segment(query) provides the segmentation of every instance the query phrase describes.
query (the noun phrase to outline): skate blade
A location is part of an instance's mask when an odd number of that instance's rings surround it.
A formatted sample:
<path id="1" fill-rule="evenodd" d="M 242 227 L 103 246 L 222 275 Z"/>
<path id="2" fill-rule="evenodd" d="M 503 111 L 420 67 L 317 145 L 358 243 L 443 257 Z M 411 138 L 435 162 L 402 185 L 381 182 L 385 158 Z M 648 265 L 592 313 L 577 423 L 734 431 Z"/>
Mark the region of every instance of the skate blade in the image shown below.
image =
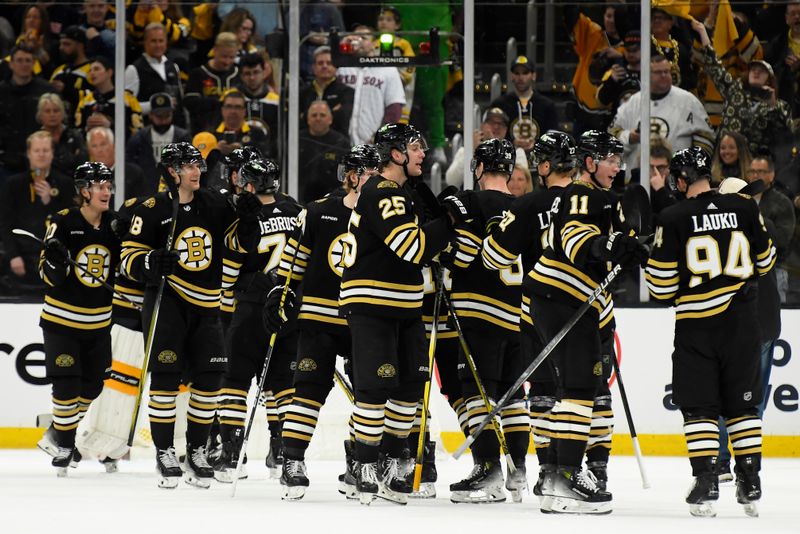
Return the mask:
<path id="1" fill-rule="evenodd" d="M 161 476 L 158 482 L 158 487 L 162 489 L 175 489 L 178 485 L 181 477 L 165 477 Z"/>
<path id="2" fill-rule="evenodd" d="M 220 471 L 214 471 L 214 479 L 220 483 L 231 484 L 236 476 L 236 470 L 231 468 L 227 468 Z M 243 468 L 239 475 L 239 480 L 243 480 L 248 478 L 248 475 L 244 467 Z"/>
<path id="3" fill-rule="evenodd" d="M 192 473 L 184 473 L 184 480 L 186 484 L 201 489 L 209 489 L 211 485 L 210 479 L 198 477 Z"/>
<path id="4" fill-rule="evenodd" d="M 587 502 L 579 500 L 562 497 L 552 497 L 550 508 L 550 513 L 565 514 L 582 514 L 603 515 L 612 513 L 612 502 Z"/>
<path id="5" fill-rule="evenodd" d="M 759 514 L 757 506 L 755 502 L 751 502 L 749 503 L 743 504 L 743 508 L 746 515 L 750 517 L 759 517 Z"/>
<path id="6" fill-rule="evenodd" d="M 59 478 L 66 478 L 68 475 L 68 468 L 66 467 L 60 467 L 56 468 L 56 476 Z"/>
<path id="7" fill-rule="evenodd" d="M 516 503 L 522 503 L 524 494 L 528 493 L 528 486 L 524 484 L 524 486 L 516 488 L 506 488 L 510 494 L 513 502 Z"/>
<path id="8" fill-rule="evenodd" d="M 380 487 L 377 496 L 382 499 L 395 504 L 402 505 L 406 505 L 408 500 L 408 494 L 396 492 L 391 490 L 387 488 Z"/>
<path id="9" fill-rule="evenodd" d="M 416 499 L 431 499 L 436 498 L 436 491 L 434 483 L 429 482 L 427 483 L 421 483 L 419 490 L 408 495 L 409 498 Z"/>
<path id="10" fill-rule="evenodd" d="M 501 503 L 506 501 L 506 497 L 503 491 L 499 489 L 499 492 L 487 492 L 483 490 L 478 490 L 476 491 L 451 491 L 450 501 L 454 503 L 483 504 Z"/>
<path id="11" fill-rule="evenodd" d="M 50 441 L 43 437 L 37 444 L 38 448 L 50 456 L 55 457 L 58 451 L 58 447 Z"/>
<path id="12" fill-rule="evenodd" d="M 538 496 L 540 508 L 540 513 L 548 514 L 552 513 L 552 496 L 547 496 L 541 495 Z"/>
<path id="13" fill-rule="evenodd" d="M 116 473 L 120 470 L 116 461 L 112 462 L 102 462 L 104 466 L 105 470 L 105 472 L 111 474 Z"/>
<path id="14" fill-rule="evenodd" d="M 715 510 L 712 502 L 704 502 L 697 504 L 690 504 L 690 515 L 697 517 L 716 517 L 716 510 Z"/>
<path id="15" fill-rule="evenodd" d="M 355 500 L 359 498 L 359 496 L 355 486 L 340 481 L 338 488 L 339 493 L 345 496 L 349 500 Z"/>
<path id="16" fill-rule="evenodd" d="M 376 498 L 376 494 L 372 493 L 358 493 L 358 498 L 361 505 L 369 506 Z"/>
<path id="17" fill-rule="evenodd" d="M 304 486 L 299 486 L 289 487 L 285 486 L 284 493 L 282 497 L 282 500 L 296 501 L 302 499 L 304 496 L 307 488 Z"/>
<path id="18" fill-rule="evenodd" d="M 280 467 L 268 467 L 268 479 L 280 479 L 282 472 L 281 474 L 282 468 Z"/>
<path id="19" fill-rule="evenodd" d="M 728 473 L 721 475 L 718 477 L 718 481 L 720 484 L 725 483 L 733 482 L 734 478 L 732 474 L 731 473 Z"/>

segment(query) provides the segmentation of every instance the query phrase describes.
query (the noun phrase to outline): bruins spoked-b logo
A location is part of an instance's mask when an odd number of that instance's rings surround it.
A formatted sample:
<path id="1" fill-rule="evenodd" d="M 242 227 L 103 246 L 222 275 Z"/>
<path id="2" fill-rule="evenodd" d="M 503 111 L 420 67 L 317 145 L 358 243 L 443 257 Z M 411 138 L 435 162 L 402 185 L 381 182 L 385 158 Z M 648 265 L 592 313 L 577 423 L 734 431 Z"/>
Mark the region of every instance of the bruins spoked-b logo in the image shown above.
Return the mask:
<path id="1" fill-rule="evenodd" d="M 74 358 L 70 355 L 66 354 L 61 354 L 55 358 L 55 366 L 64 368 L 74 366 L 75 362 Z"/>
<path id="2" fill-rule="evenodd" d="M 304 372 L 309 372 L 317 370 L 317 363 L 313 359 L 305 357 L 300 360 L 297 365 L 297 370 Z"/>
<path id="3" fill-rule="evenodd" d="M 353 264 L 355 260 L 355 240 L 353 235 L 349 233 L 343 233 L 336 237 L 331 244 L 328 252 L 329 266 L 338 276 L 342 276 L 344 268 Z"/>
<path id="4" fill-rule="evenodd" d="M 110 267 L 110 251 L 105 247 L 98 245 L 89 245 L 81 250 L 77 255 L 76 262 L 84 269 L 75 269 L 75 274 L 82 283 L 89 287 L 98 287 L 108 279 Z"/>
<path id="5" fill-rule="evenodd" d="M 157 358 L 160 363 L 169 364 L 175 363 L 177 360 L 177 356 L 175 352 L 170 350 L 164 350 L 158 354 Z"/>
<path id="6" fill-rule="evenodd" d="M 380 366 L 377 371 L 378 376 L 382 378 L 391 378 L 396 376 L 396 369 L 392 364 L 386 363 Z"/>
<path id="7" fill-rule="evenodd" d="M 176 241 L 175 249 L 178 251 L 180 257 L 179 262 L 181 266 L 190 271 L 199 271 L 207 268 L 210 264 L 212 257 L 212 238 L 205 229 L 194 226 L 188 228 L 181 232 Z"/>

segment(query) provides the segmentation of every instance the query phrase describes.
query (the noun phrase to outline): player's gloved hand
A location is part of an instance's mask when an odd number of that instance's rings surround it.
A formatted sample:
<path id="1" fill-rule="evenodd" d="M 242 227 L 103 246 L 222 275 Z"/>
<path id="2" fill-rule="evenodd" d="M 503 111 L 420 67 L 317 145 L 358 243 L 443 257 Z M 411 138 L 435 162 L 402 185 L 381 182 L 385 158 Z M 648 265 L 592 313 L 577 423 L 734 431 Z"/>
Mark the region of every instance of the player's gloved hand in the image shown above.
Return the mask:
<path id="1" fill-rule="evenodd" d="M 284 288 L 283 285 L 273 287 L 267 295 L 267 299 L 262 312 L 262 318 L 265 328 L 269 332 L 278 332 L 284 323 L 287 322 L 289 314 L 295 305 L 295 293 L 291 288 L 287 288 L 286 298 L 281 309 L 280 303 Z"/>
<path id="2" fill-rule="evenodd" d="M 44 252 L 45 260 L 52 266 L 56 268 L 60 268 L 67 265 L 69 256 L 69 252 L 65 245 L 56 238 L 48 238 L 44 244 Z"/>
<path id="3" fill-rule="evenodd" d="M 615 264 L 619 264 L 624 268 L 634 267 L 646 264 L 649 254 L 649 250 L 636 237 L 628 236 L 618 231 L 607 236 L 602 236 L 594 240 L 591 247 L 591 255 L 596 259 L 600 261 L 607 261 Z"/>
<path id="4" fill-rule="evenodd" d="M 177 252 L 173 250 L 168 250 L 163 248 L 151 251 L 145 256 L 144 267 L 144 274 L 148 281 L 154 282 L 158 282 L 162 277 L 171 275 L 176 271 L 179 260 L 179 256 Z"/>
<path id="5" fill-rule="evenodd" d="M 455 260 L 456 254 L 458 250 L 458 245 L 456 241 L 451 241 L 445 249 L 441 251 L 438 255 L 438 262 L 442 268 L 446 268 L 452 270 Z"/>
<path id="6" fill-rule="evenodd" d="M 117 214 L 116 214 L 115 218 L 113 218 L 110 224 L 112 231 L 117 238 L 121 241 L 128 233 L 132 222 L 130 218 Z"/>
<path id="7" fill-rule="evenodd" d="M 440 203 L 442 207 L 447 213 L 452 224 L 456 226 L 470 219 L 470 213 L 468 203 L 468 197 L 460 198 L 454 195 L 450 195 L 441 199 Z"/>
<path id="8" fill-rule="evenodd" d="M 262 204 L 258 196 L 248 191 L 243 191 L 236 196 L 235 206 L 236 214 L 241 219 L 255 219 L 262 209 Z"/>

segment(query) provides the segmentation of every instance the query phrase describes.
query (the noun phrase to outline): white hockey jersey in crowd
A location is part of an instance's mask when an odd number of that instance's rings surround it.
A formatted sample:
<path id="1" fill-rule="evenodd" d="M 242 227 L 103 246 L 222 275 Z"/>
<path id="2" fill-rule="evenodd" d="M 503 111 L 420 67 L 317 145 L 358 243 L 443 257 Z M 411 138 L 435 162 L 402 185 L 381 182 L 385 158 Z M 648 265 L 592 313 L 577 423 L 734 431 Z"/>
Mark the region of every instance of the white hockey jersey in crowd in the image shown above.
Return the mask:
<path id="1" fill-rule="evenodd" d="M 374 135 L 382 124 L 385 108 L 393 104 L 400 104 L 405 105 L 405 94 L 402 82 L 396 67 L 343 67 L 337 69 L 337 77 L 339 81 L 354 89 L 353 113 L 350 120 L 349 133 L 352 144 L 371 143 Z"/>

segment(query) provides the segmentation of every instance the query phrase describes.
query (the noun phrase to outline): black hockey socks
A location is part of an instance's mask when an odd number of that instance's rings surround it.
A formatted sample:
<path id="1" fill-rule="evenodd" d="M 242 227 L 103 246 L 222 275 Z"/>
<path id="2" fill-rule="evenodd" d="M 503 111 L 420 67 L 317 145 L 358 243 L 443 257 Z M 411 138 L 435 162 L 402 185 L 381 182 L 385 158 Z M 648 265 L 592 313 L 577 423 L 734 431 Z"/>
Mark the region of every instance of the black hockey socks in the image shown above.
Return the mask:
<path id="1" fill-rule="evenodd" d="M 282 425 L 286 414 L 292 401 L 292 398 L 295 392 L 294 388 L 290 387 L 288 387 L 279 390 L 277 394 L 275 394 L 275 400 L 277 408 L 279 422 Z M 271 426 L 269 430 L 272 430 Z"/>
<path id="2" fill-rule="evenodd" d="M 503 433 L 511 456 L 515 461 L 521 461 L 524 466 L 524 461 L 529 447 L 531 427 L 530 420 L 530 414 L 522 399 L 513 399 L 500 413 Z"/>
<path id="3" fill-rule="evenodd" d="M 746 415 L 740 417 L 730 418 L 726 420 L 726 425 L 736 461 L 738 466 L 741 457 L 753 455 L 761 456 L 762 438 L 762 426 L 761 419 L 755 415 Z"/>
<path id="4" fill-rule="evenodd" d="M 406 445 L 406 441 L 410 433 L 415 421 L 417 411 L 418 401 L 405 401 L 393 399 L 388 399 L 385 405 L 384 412 L 384 431 L 382 443 L 382 449 L 390 458 L 400 458 L 402 452 Z"/>
<path id="5" fill-rule="evenodd" d="M 538 461 L 540 465 L 551 463 L 548 457 L 548 451 L 550 447 L 551 439 L 551 413 L 556 401 L 555 396 L 548 395 L 530 396 L 530 413 L 533 438 Z"/>
<path id="6" fill-rule="evenodd" d="M 716 474 L 716 463 L 719 447 L 719 430 L 717 418 L 706 418 L 691 416 L 685 416 L 684 427 L 684 432 L 687 444 L 689 458 L 692 466 L 693 473 L 695 477 L 710 473 Z"/>
<path id="7" fill-rule="evenodd" d="M 556 403 L 552 411 L 551 422 L 551 447 L 555 447 L 559 465 L 577 468 L 581 465 L 590 433 L 593 405 L 593 400 L 589 400 L 573 398 L 564 398 Z"/>
<path id="8" fill-rule="evenodd" d="M 611 395 L 600 395 L 595 398 L 592 415 L 591 426 L 586 455 L 587 462 L 607 462 L 609 457 L 612 443 L 612 437 L 614 425 L 613 412 L 611 405 Z"/>
<path id="9" fill-rule="evenodd" d="M 152 438 L 156 449 L 163 450 L 167 449 L 173 446 L 174 436 L 174 429 L 176 418 L 176 399 L 179 393 L 177 389 L 173 390 L 161 390 L 151 389 L 149 396 L 149 419 Z"/>
<path id="10" fill-rule="evenodd" d="M 190 394 L 187 415 L 187 443 L 199 445 L 206 443 L 210 432 L 211 425 L 216 414 L 218 406 L 218 400 L 220 391 L 216 389 L 212 391 L 201 389 L 193 385 L 189 388 Z"/>
<path id="11" fill-rule="evenodd" d="M 280 421 L 279 419 L 277 403 L 272 391 L 267 391 L 264 398 L 264 404 L 266 412 L 268 427 L 271 437 L 280 433 Z"/>
<path id="12" fill-rule="evenodd" d="M 295 395 L 284 416 L 282 427 L 282 440 L 285 457 L 292 460 L 304 460 L 305 452 L 309 445 L 318 422 L 322 403 L 315 400 L 300 397 Z"/>
<path id="13" fill-rule="evenodd" d="M 498 439 L 496 433 L 487 428 L 482 433 L 478 435 L 472 446 L 473 457 L 489 460 L 499 459 L 500 453 L 500 448 Z M 473 396 L 466 399 L 467 415 L 469 430 L 471 435 L 488 413 L 486 406 L 480 396 Z"/>
<path id="14" fill-rule="evenodd" d="M 467 408 L 463 398 L 459 398 L 454 400 L 451 405 L 457 417 L 457 420 L 463 434 L 464 434 L 466 438 L 469 434 L 468 420 L 467 413 Z"/>
<path id="15" fill-rule="evenodd" d="M 356 445 L 355 450 L 355 459 L 361 463 L 375 463 L 378 459 L 379 447 L 383 433 L 384 427 L 384 404 L 373 403 L 369 403 L 361 401 L 356 401 L 353 412 Z"/>
<path id="16" fill-rule="evenodd" d="M 217 411 L 220 425 L 225 425 L 237 427 L 244 427 L 247 414 L 247 399 L 248 391 L 232 387 L 225 387 L 220 390 L 218 413 Z"/>

